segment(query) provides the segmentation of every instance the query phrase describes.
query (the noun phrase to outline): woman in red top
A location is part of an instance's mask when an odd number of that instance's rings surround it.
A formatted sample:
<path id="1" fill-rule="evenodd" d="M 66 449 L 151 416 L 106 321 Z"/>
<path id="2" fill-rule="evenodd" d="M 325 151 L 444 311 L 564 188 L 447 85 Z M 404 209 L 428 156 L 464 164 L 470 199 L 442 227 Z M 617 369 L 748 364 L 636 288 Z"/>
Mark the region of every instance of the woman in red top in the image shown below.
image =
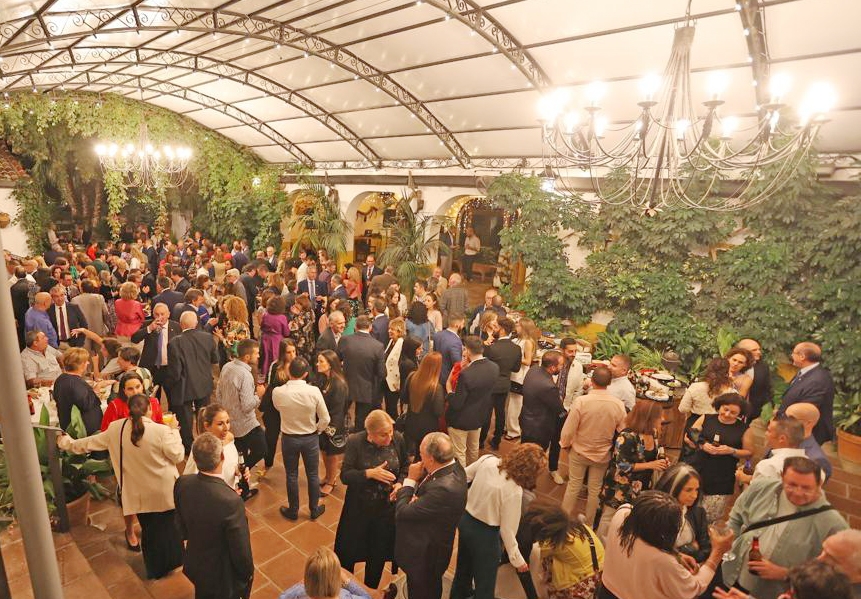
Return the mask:
<path id="1" fill-rule="evenodd" d="M 141 326 L 146 319 L 142 305 L 137 299 L 139 294 L 139 289 L 136 283 L 130 282 L 126 282 L 121 285 L 119 289 L 120 298 L 115 301 L 114 306 L 117 319 L 117 324 L 115 330 L 115 334 L 119 337 L 131 337 Z"/>
<path id="2" fill-rule="evenodd" d="M 144 392 L 144 380 L 137 372 L 131 371 L 124 374 L 119 381 L 119 396 L 109 403 L 104 413 L 101 425 L 101 431 L 105 431 L 113 421 L 129 417 L 130 413 L 127 399 Z M 135 552 L 141 552 L 141 547 L 134 528 L 136 519 L 134 514 L 124 515 L 125 529 L 125 537 L 128 549 Z M 164 425 L 161 408 L 157 399 L 151 396 L 150 401 L 152 421 Z M 115 473 L 118 481 L 120 478 L 119 473 Z"/>

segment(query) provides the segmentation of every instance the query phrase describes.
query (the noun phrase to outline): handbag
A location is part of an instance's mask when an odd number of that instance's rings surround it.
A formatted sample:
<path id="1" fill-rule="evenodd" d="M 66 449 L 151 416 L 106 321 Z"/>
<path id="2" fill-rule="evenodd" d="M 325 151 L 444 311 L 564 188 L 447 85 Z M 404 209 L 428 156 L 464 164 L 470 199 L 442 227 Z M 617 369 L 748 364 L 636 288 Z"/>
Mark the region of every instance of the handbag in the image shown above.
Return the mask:
<path id="1" fill-rule="evenodd" d="M 395 421 L 394 425 L 394 429 L 400 433 L 404 433 L 406 429 L 407 420 L 409 412 L 409 406 L 404 411 L 400 413 Z"/>
<path id="2" fill-rule="evenodd" d="M 122 492 L 123 470 L 123 438 L 124 428 L 128 422 L 128 418 L 123 423 L 121 427 L 120 438 L 120 465 L 118 483 L 116 491 L 116 501 L 119 506 L 122 506 Z"/>
<path id="3" fill-rule="evenodd" d="M 341 449 L 345 447 L 347 442 L 347 434 L 343 432 L 339 434 L 334 427 L 328 426 L 324 431 L 324 433 L 327 437 L 329 442 L 333 447 L 337 449 Z"/>

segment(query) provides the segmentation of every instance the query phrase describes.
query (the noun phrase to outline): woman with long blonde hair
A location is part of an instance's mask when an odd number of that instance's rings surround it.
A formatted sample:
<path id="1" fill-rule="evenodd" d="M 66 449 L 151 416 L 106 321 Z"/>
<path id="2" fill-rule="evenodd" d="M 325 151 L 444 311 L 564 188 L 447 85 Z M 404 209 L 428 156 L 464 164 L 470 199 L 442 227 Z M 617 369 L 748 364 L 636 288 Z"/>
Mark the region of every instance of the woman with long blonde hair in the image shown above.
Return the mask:
<path id="1" fill-rule="evenodd" d="M 519 371 L 511 374 L 511 388 L 508 396 L 506 410 L 506 439 L 511 440 L 519 438 L 521 433 L 519 419 L 523 403 L 523 384 L 526 374 L 536 358 L 540 332 L 532 319 L 523 316 L 515 325 L 516 338 L 514 342 L 521 348 L 522 356 L 521 366 Z"/>
<path id="2" fill-rule="evenodd" d="M 439 429 L 439 419 L 444 409 L 444 392 L 439 380 L 442 364 L 442 354 L 438 352 L 429 352 L 419 364 L 418 369 L 407 377 L 401 388 L 401 402 L 407 406 L 407 411 L 405 430 L 405 437 L 408 453 L 412 456 L 418 455 L 418 445 L 426 435 Z"/>

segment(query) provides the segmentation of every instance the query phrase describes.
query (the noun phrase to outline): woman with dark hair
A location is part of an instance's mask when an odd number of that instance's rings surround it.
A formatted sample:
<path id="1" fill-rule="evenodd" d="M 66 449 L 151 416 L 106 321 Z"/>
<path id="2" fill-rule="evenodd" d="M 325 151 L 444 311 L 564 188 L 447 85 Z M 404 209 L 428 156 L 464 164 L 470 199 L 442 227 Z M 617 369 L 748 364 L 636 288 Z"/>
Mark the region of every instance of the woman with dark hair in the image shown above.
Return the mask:
<path id="1" fill-rule="evenodd" d="M 429 321 L 434 328 L 435 331 L 441 331 L 443 328 L 443 320 L 437 297 L 432 293 L 427 293 L 422 300 L 427 310 L 427 317 Z"/>
<path id="2" fill-rule="evenodd" d="M 223 459 L 221 477 L 230 488 L 236 489 L 238 478 L 239 452 L 234 442 L 235 438 L 230 429 L 230 415 L 222 405 L 215 403 L 211 403 L 201 409 L 198 415 L 198 431 L 207 432 L 212 434 L 222 442 L 222 449 Z M 192 453 L 187 460 L 183 474 L 197 474 L 199 470 Z M 250 496 L 255 495 L 259 489 L 250 489 Z M 247 469 L 244 476 L 248 476 Z"/>
<path id="3" fill-rule="evenodd" d="M 600 497 L 601 501 L 601 519 L 597 530 L 599 538 L 605 543 L 610 522 L 617 509 L 625 503 L 631 503 L 640 492 L 651 488 L 652 478 L 655 472 L 666 470 L 670 465 L 667 459 L 659 457 L 660 450 L 659 437 L 663 415 L 662 405 L 657 402 L 646 400 L 639 400 L 626 418 L 625 427 L 617 436 L 613 446 L 612 455 L 605 477 Z"/>
<path id="4" fill-rule="evenodd" d="M 600 579 L 604 558 L 604 548 L 596 533 L 577 518 L 571 518 L 568 513 L 555 503 L 533 502 L 526 511 L 523 519 L 530 529 L 531 537 L 538 545 L 540 552 L 540 568 L 532 571 L 533 579 L 549 599 L 593 599 Z"/>
<path id="5" fill-rule="evenodd" d="M 182 543 L 174 522 L 174 482 L 178 477 L 177 464 L 186 457 L 175 418 L 171 420 L 169 426 L 151 421 L 151 399 L 141 394 L 128 398 L 129 417 L 113 421 L 105 431 L 75 441 L 66 435 L 59 437 L 57 443 L 60 449 L 78 454 L 107 449 L 121 490 L 123 516 L 136 515 L 141 525 L 141 545 L 148 578 L 161 578 L 182 564 L 183 552 Z"/>
<path id="6" fill-rule="evenodd" d="M 269 367 L 277 358 L 281 340 L 290 335 L 290 327 L 286 312 L 287 307 L 284 299 L 279 295 L 270 298 L 260 321 L 261 339 L 260 373 L 269 373 Z"/>
<path id="7" fill-rule="evenodd" d="M 409 455 L 418 456 L 418 445 L 428 433 L 439 430 L 439 417 L 443 414 L 444 406 L 444 391 L 439 381 L 442 364 L 442 355 L 438 352 L 431 352 L 424 357 L 416 371 L 408 375 L 402 384 L 401 391 L 401 401 L 407 408 L 406 420 L 404 433 Z"/>
<path id="8" fill-rule="evenodd" d="M 289 365 L 297 356 L 295 342 L 290 338 L 283 338 L 279 345 L 277 361 L 273 362 L 266 373 L 266 388 L 259 407 L 263 418 L 266 442 L 266 453 L 264 457 L 264 468 L 258 472 L 263 476 L 267 470 L 273 466 L 280 434 L 281 417 L 272 400 L 272 393 L 275 388 L 285 384 L 289 379 Z"/>
<path id="9" fill-rule="evenodd" d="M 422 349 L 424 355 L 431 351 L 431 340 L 433 335 L 436 331 L 428 319 L 428 312 L 426 306 L 420 302 L 412 302 L 406 314 L 406 330 L 408 335 L 414 336 L 422 341 Z"/>
<path id="10" fill-rule="evenodd" d="M 293 305 L 290 309 L 290 324 L 289 322 L 290 335 L 296 345 L 297 353 L 311 363 L 315 348 L 314 327 L 314 315 L 310 301 L 307 295 L 304 294 L 297 297 Z"/>
<path id="11" fill-rule="evenodd" d="M 709 536 L 707 518 L 705 511 L 700 505 L 700 497 L 701 479 L 699 473 L 688 464 L 678 463 L 666 470 L 655 485 L 656 490 L 666 492 L 678 502 L 682 509 L 682 523 L 675 544 L 675 549 L 680 552 L 689 555 L 701 563 L 707 558 L 711 550 L 711 541 Z"/>
<path id="12" fill-rule="evenodd" d="M 405 381 L 409 375 L 417 369 L 421 354 L 422 348 L 421 340 L 416 337 L 408 335 L 404 338 L 399 360 L 398 365 L 400 373 L 400 380 Z M 403 397 L 400 399 L 403 401 Z"/>
<path id="13" fill-rule="evenodd" d="M 519 550 L 516 535 L 521 516 L 523 490 L 534 490 L 538 475 L 546 466 L 546 458 L 543 449 L 535 444 L 525 443 L 517 446 L 502 458 L 488 454 L 466 467 L 467 481 L 471 483 L 467 498 L 466 510 L 458 526 L 458 544 L 456 569 L 451 592 L 451 599 L 464 599 L 472 595 L 476 599 L 493 599 L 500 556 L 500 537 L 511 562 L 518 572 L 528 572 L 528 564 Z"/>
<path id="14" fill-rule="evenodd" d="M 732 532 L 720 537 L 711 530 L 712 549 L 702 566 L 694 573 L 696 562 L 690 557 L 676 552 L 674 548 L 681 524 L 682 514 L 680 504 L 667 493 L 656 491 L 645 491 L 638 496 L 634 503 L 621 506 L 612 519 L 606 544 L 602 586 L 596 599 L 694 599 L 704 592 L 715 574 L 724 553 L 730 549 L 733 537 Z"/>
<path id="15" fill-rule="evenodd" d="M 752 447 L 749 440 L 745 439 L 746 424 L 742 417 L 747 413 L 748 403 L 738 393 L 728 393 L 717 397 L 714 403 L 717 413 L 702 416 L 695 421 L 688 433 L 688 440 L 696 446 L 698 451 L 687 461 L 697 469 L 703 480 L 703 506 L 708 516 L 709 523 L 723 518 L 726 507 L 735 490 L 735 472 L 739 459 L 746 459 L 752 455 Z"/>
<path id="16" fill-rule="evenodd" d="M 752 367 L 754 363 L 754 358 L 750 351 L 738 347 L 734 347 L 728 351 L 725 357 L 728 363 L 728 374 L 733 386 L 740 396 L 746 399 L 753 382 L 752 377 L 746 374 L 747 369 Z"/>
<path id="17" fill-rule="evenodd" d="M 701 380 L 691 384 L 686 391 L 678 407 L 679 411 L 686 417 L 685 430 L 687 431 L 693 423 L 702 415 L 716 413 L 713 403 L 718 396 L 735 391 L 729 372 L 729 362 L 723 358 L 716 358 L 710 361 Z"/>
<path id="18" fill-rule="evenodd" d="M 340 473 L 340 463 L 345 450 L 347 434 L 345 421 L 349 393 L 341 362 L 336 353 L 331 350 L 323 350 L 318 354 L 316 367 L 318 375 L 315 379 L 315 384 L 322 392 L 326 406 L 330 416 L 330 423 L 326 430 L 320 433 L 320 448 L 323 458 L 325 473 L 321 480 L 321 497 L 328 496 L 337 485 L 338 477 Z"/>

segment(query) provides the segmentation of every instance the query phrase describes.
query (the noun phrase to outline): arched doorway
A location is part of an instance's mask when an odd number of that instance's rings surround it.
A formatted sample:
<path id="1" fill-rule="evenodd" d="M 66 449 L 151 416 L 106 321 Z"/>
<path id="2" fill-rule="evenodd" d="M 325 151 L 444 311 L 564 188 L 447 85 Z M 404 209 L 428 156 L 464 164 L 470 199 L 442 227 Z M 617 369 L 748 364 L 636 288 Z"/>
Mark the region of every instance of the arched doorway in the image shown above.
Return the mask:
<path id="1" fill-rule="evenodd" d="M 473 265 L 474 280 L 488 283 L 492 282 L 497 268 L 501 245 L 499 235 L 501 231 L 508 223 L 510 218 L 502 209 L 495 207 L 486 196 L 464 195 L 456 197 L 442 205 L 439 213 L 455 225 L 454 269 L 462 272 L 462 256 L 467 227 L 472 227 L 481 242 L 481 249 Z"/>
<path id="2" fill-rule="evenodd" d="M 393 192 L 383 191 L 368 192 L 362 199 L 356 211 L 353 229 L 353 262 L 362 264 L 369 253 L 378 254 L 387 246 L 390 233 L 390 221 L 394 214 L 394 205 L 401 199 L 399 195 Z"/>

